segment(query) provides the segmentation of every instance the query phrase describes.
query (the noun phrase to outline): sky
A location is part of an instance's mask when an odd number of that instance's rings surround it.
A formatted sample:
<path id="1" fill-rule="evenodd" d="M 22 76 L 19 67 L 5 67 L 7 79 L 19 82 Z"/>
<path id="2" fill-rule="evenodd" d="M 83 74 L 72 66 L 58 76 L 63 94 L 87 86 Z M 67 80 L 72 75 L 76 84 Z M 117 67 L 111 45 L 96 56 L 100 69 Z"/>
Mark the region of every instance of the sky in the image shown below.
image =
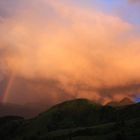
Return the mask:
<path id="1" fill-rule="evenodd" d="M 98 9 L 104 12 L 109 12 L 107 13 L 112 14 L 120 17 L 124 19 L 133 24 L 135 24 L 139 25 L 140 23 L 140 16 L 139 11 L 140 13 L 139 5 L 139 1 L 131 0 L 127 1 L 129 0 L 116 0 L 118 1 L 110 0 L 96 0 L 94 1 L 91 0 L 87 1 L 88 5 L 90 5 L 91 7 L 92 8 L 96 2 Z"/>
<path id="2" fill-rule="evenodd" d="M 140 66 L 140 14 L 140 4 L 139 0 L 86 0 L 20 0 L 1 0 L 0 3 L 0 83 L 0 96 L 1 102 L 10 102 L 20 104 L 27 104 L 40 102 L 43 103 L 47 103 L 50 105 L 66 100 L 76 98 L 86 98 L 104 104 L 113 100 L 118 101 L 125 97 L 131 98 L 137 101 L 139 100 L 140 82 L 140 76 L 139 72 Z"/>

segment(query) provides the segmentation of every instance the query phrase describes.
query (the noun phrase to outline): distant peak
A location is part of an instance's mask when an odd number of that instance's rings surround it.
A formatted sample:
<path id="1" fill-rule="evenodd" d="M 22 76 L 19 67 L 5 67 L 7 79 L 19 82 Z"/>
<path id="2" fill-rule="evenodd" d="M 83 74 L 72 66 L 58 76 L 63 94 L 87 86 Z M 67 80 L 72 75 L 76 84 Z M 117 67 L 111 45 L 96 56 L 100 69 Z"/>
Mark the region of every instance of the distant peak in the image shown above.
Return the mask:
<path id="1" fill-rule="evenodd" d="M 118 106 L 124 106 L 134 104 L 134 101 L 131 99 L 127 97 L 123 98 L 122 100 L 118 101 L 112 101 L 107 104 L 109 106 L 115 106 L 113 107 Z"/>
<path id="2" fill-rule="evenodd" d="M 129 105 L 134 103 L 135 102 L 131 99 L 126 97 L 120 101 L 120 104 Z"/>

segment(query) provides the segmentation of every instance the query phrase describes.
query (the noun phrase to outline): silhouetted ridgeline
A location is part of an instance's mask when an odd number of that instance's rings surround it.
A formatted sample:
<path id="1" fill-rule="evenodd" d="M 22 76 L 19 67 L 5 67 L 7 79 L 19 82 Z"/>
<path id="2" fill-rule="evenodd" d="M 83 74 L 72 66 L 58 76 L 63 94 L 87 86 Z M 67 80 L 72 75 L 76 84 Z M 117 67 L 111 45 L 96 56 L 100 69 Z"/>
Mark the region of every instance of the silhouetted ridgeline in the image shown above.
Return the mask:
<path id="1" fill-rule="evenodd" d="M 47 111 L 42 113 L 36 117 L 32 119 L 28 120 L 24 120 L 23 118 L 19 117 L 6 117 L 0 118 L 0 137 L 4 140 L 86 140 L 125 140 L 140 140 L 140 104 L 134 104 L 117 106 L 109 106 L 111 105 L 102 106 L 85 99 L 76 99 L 78 100 L 67 101 L 63 103 L 54 106 Z"/>

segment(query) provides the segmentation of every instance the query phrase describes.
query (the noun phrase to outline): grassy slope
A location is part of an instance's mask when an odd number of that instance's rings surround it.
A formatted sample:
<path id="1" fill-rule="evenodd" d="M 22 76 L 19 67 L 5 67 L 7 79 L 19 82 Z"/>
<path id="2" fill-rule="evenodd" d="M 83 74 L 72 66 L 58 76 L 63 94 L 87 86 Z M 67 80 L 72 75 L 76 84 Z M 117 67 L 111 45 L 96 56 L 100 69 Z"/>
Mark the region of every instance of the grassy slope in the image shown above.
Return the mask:
<path id="1" fill-rule="evenodd" d="M 86 139 L 105 140 L 105 139 L 110 140 L 108 139 L 113 140 L 117 139 L 121 140 L 121 138 L 124 140 L 127 138 L 127 140 L 137 138 L 138 140 L 140 136 L 139 131 L 140 133 L 140 104 L 138 104 L 114 108 L 113 107 L 105 106 L 104 107 L 87 100 L 83 99 L 79 99 L 79 100 L 68 101 L 57 105 L 53 107 L 47 111 L 41 114 L 35 118 L 28 120 L 22 121 L 22 123 L 18 123 L 18 129 L 15 130 L 16 134 L 11 137 L 10 140 L 13 138 L 15 140 L 29 140 L 31 139 L 44 140 L 48 138 L 51 139 L 53 136 L 53 140 L 57 139 L 71 139 L 71 138 L 76 140 L 81 139 L 79 140 Z M 12 122 L 12 127 L 10 123 L 8 124 L 9 128 L 13 128 L 13 124 L 16 122 Z"/>

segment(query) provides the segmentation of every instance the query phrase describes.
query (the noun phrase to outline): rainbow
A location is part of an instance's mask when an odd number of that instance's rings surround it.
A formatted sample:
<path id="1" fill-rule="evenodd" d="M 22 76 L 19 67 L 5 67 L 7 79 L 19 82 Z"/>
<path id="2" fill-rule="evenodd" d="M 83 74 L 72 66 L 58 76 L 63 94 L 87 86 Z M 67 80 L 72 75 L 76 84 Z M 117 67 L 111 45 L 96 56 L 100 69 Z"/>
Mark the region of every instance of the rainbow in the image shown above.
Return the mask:
<path id="1" fill-rule="evenodd" d="M 3 94 L 2 101 L 4 103 L 8 102 L 9 94 L 11 88 L 13 84 L 15 78 L 14 73 L 11 73 L 11 75 L 9 77 L 5 90 Z"/>

